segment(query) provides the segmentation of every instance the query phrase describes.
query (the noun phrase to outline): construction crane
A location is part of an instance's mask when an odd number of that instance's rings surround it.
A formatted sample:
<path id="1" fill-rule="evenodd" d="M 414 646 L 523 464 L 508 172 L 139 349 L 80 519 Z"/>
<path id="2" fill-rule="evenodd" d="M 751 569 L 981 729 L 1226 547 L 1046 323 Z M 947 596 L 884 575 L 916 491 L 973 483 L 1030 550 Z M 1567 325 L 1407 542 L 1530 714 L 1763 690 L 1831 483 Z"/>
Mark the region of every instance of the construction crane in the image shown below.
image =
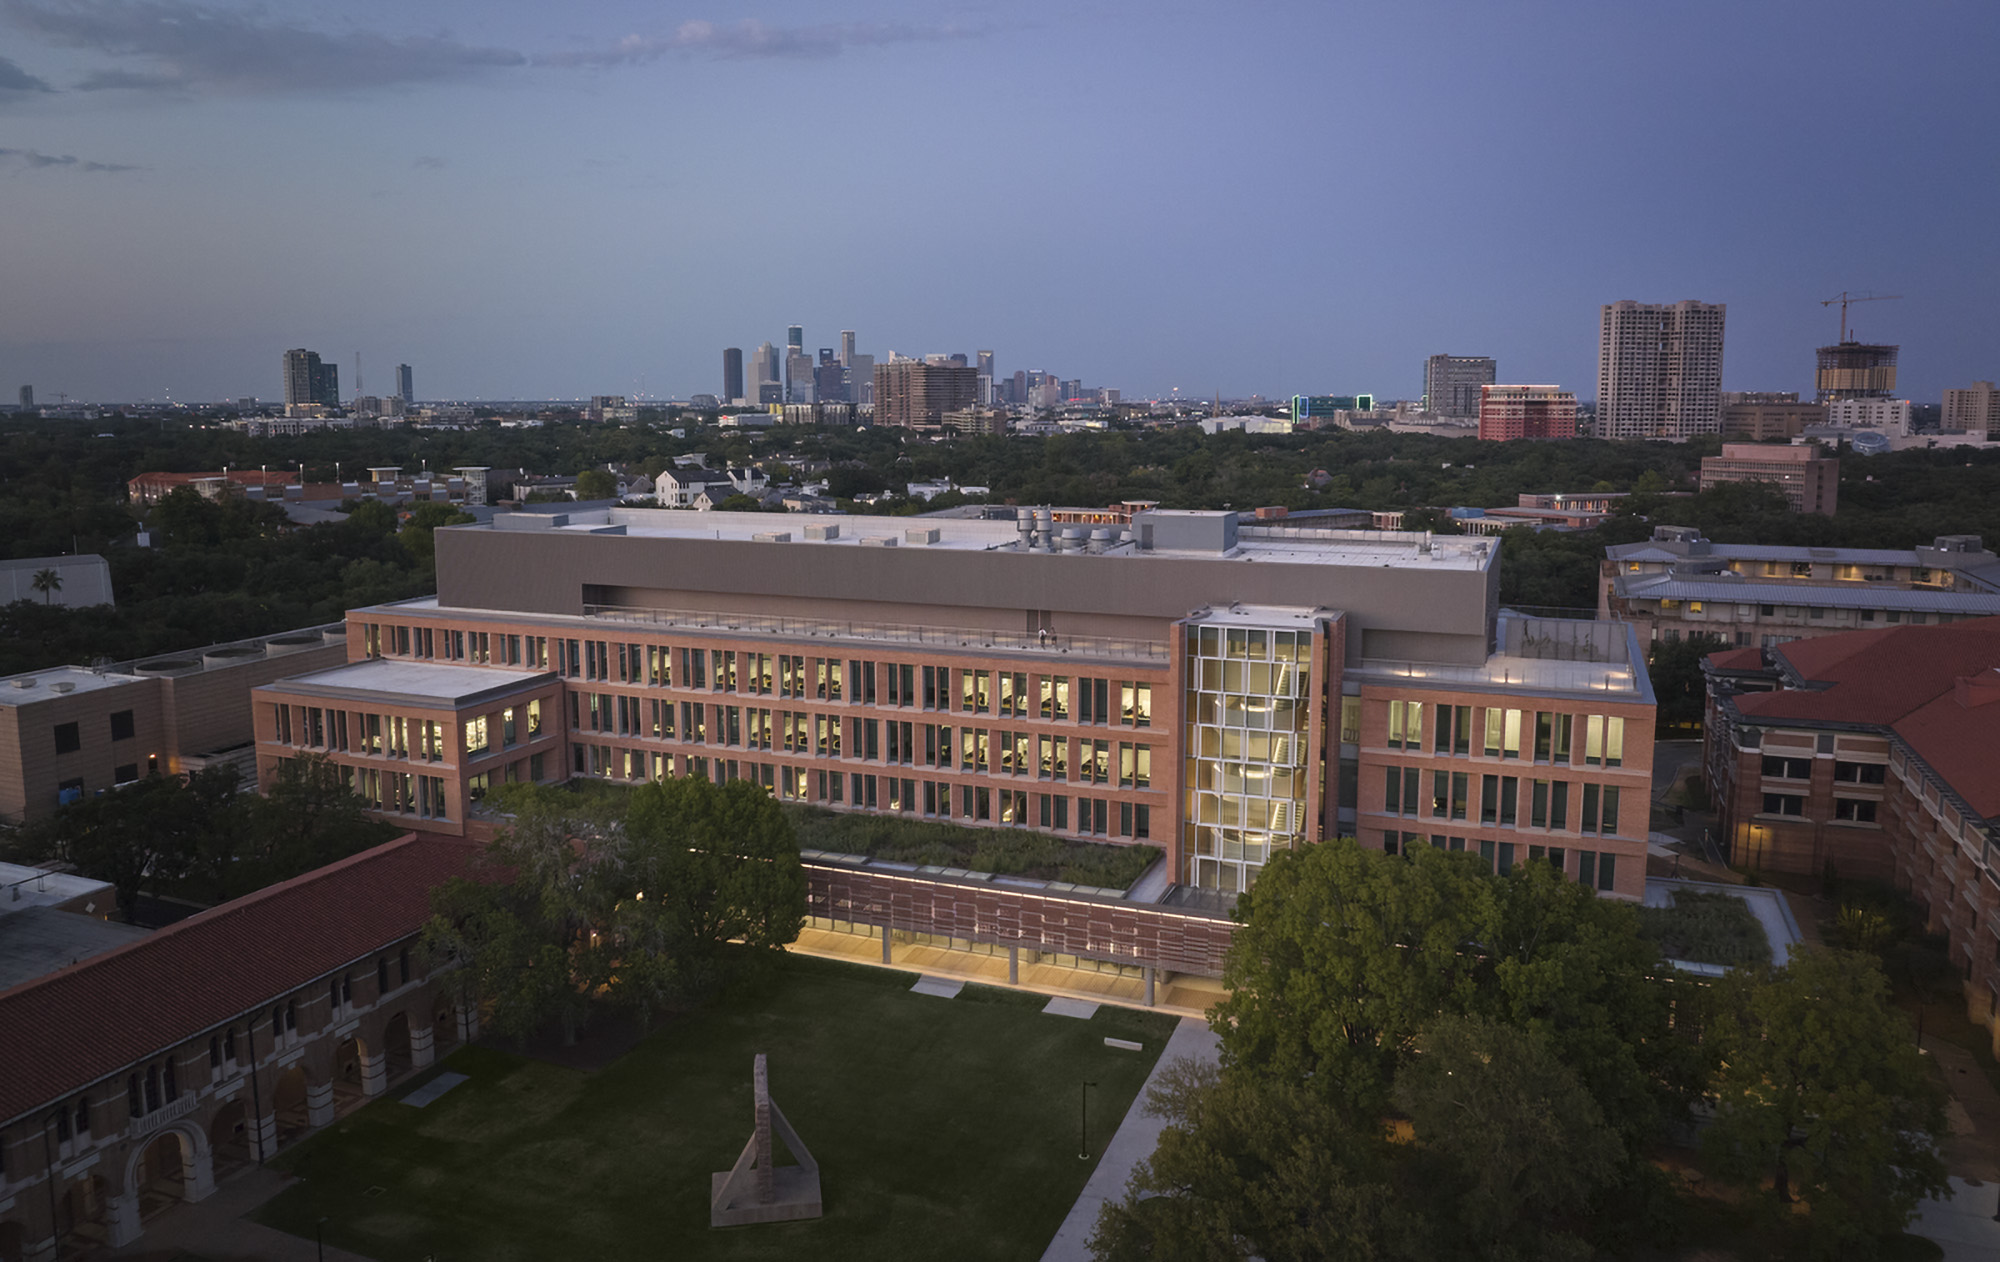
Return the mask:
<path id="1" fill-rule="evenodd" d="M 1847 342 L 1847 309 L 1850 303 L 1900 299 L 1902 295 L 1876 295 L 1872 294 L 1856 295 L 1844 291 L 1838 295 L 1822 302 L 1822 306 L 1830 306 L 1838 302 L 1841 309 L 1841 318 L 1839 343 Z"/>

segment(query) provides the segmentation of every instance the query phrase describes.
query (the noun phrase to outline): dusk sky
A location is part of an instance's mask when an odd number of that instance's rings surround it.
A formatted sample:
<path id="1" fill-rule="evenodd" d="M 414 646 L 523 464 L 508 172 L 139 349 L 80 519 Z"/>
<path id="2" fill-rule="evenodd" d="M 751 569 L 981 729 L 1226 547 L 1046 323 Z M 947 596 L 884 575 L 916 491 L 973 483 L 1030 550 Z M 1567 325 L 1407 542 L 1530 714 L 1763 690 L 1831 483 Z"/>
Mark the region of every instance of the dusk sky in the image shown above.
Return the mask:
<path id="1" fill-rule="evenodd" d="M 765 3 L 752 9 L 621 2 L 191 4 L 178 0 L 0 0 L 0 387 L 98 401 L 280 396 L 280 352 L 303 345 L 339 361 L 344 394 L 360 351 L 370 392 L 389 393 L 395 363 L 411 362 L 421 399 L 718 392 L 723 347 L 781 343 L 794 322 L 814 349 L 855 328 L 865 353 L 995 350 L 999 372 L 1038 368 L 1141 396 L 1360 391 L 1415 398 L 1428 353 L 1495 355 L 1502 382 L 1554 382 L 1594 398 L 1598 306 L 1619 299 L 1728 303 L 1724 388 L 1809 390 L 1813 347 L 1835 339 L 1838 315 L 1818 302 L 1844 289 L 1904 295 L 1852 310 L 1862 338 L 1902 344 L 1902 391 L 1921 402 L 2000 371 L 2000 11 L 1994 0 L 1368 3 Z"/>

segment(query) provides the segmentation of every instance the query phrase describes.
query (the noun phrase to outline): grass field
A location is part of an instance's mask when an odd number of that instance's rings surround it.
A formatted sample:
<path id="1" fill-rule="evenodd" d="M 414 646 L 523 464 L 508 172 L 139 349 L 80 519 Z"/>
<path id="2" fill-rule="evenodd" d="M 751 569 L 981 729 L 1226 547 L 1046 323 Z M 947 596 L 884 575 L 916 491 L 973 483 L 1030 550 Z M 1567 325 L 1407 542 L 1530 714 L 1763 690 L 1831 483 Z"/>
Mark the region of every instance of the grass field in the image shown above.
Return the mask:
<path id="1" fill-rule="evenodd" d="M 480 1046 L 461 1050 L 442 1064 L 471 1078 L 420 1111 L 397 1100 L 421 1076 L 286 1153 L 273 1164 L 304 1177 L 256 1214 L 266 1224 L 308 1238 L 323 1215 L 327 1242 L 385 1261 L 575 1258 L 890 1259 L 1036 1259 L 1042 1253 L 1163 1048 L 1173 1017 L 1104 1007 L 1090 1022 L 1041 1014 L 1041 997 L 973 986 L 951 1001 L 909 993 L 914 975 L 790 956 L 778 974 L 755 990 L 664 1025 L 602 1071 L 582 1072 Z M 757 1051 L 768 1053 L 772 1094 L 821 1166 L 826 1216 L 818 1221 L 717 1230 L 708 1227 L 710 1173 L 729 1169 L 751 1132 L 751 1060 Z M 1092 1161 L 1078 1160 L 1080 1083 L 1088 1079 Z M 1106 1048 L 1106 1036 L 1143 1041 L 1143 1054 Z"/>

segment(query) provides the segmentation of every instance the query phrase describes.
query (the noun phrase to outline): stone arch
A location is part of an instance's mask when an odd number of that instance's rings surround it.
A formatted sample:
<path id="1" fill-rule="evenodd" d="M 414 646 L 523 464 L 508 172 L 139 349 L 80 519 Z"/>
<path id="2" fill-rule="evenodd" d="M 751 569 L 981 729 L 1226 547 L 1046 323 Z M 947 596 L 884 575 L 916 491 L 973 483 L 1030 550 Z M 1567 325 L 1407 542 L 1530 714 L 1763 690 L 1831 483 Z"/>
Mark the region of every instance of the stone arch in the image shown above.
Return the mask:
<path id="1" fill-rule="evenodd" d="M 384 1025 L 380 1041 L 386 1062 L 387 1078 L 392 1081 L 411 1071 L 414 1066 L 414 1053 L 411 1024 L 407 1012 L 398 1012 Z"/>
<path id="2" fill-rule="evenodd" d="M 363 1085 L 366 1063 L 370 1058 L 370 1047 L 368 1041 L 358 1030 L 335 1043 L 333 1079 L 337 1089 L 348 1088 L 359 1091 Z"/>
<path id="3" fill-rule="evenodd" d="M 447 996 L 440 994 L 434 998 L 434 1018 L 432 1024 L 434 1054 L 441 1057 L 457 1047 L 460 1042 L 459 1022 L 456 1007 Z"/>
<path id="4" fill-rule="evenodd" d="M 315 1091 L 303 1063 L 295 1063 L 277 1075 L 272 1086 L 272 1114 L 275 1122 L 276 1142 L 281 1146 L 303 1136 L 311 1127 L 311 1099 Z"/>
<path id="5" fill-rule="evenodd" d="M 256 1139 L 246 1100 L 240 1095 L 235 1099 L 223 1104 L 216 1112 L 208 1128 L 208 1139 L 212 1162 L 218 1177 L 254 1162 Z"/>
<path id="6" fill-rule="evenodd" d="M 107 1182 L 98 1170 L 91 1170 L 66 1181 L 58 1192 L 56 1229 L 59 1239 L 94 1245 L 121 1246 L 136 1235 L 136 1221 L 125 1230 Z"/>
<path id="7" fill-rule="evenodd" d="M 194 1119 L 189 1118 L 166 1125 L 132 1149 L 125 1162 L 123 1186 L 127 1197 L 136 1197 L 139 1218 L 147 1218 L 178 1201 L 200 1201 L 212 1193 L 214 1184 L 212 1151 L 206 1134 Z"/>

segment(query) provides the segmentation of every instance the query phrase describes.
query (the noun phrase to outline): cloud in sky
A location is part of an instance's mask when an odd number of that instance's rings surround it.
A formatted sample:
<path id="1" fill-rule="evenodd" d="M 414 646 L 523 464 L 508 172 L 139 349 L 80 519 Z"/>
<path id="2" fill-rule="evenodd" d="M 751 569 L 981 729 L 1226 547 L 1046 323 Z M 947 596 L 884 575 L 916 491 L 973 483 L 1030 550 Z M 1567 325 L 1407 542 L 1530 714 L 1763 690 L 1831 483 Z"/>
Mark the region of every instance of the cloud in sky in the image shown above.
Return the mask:
<path id="1" fill-rule="evenodd" d="M 415 158 L 412 165 L 414 169 L 425 170 L 444 170 L 447 165 L 446 159 L 438 156 L 425 155 Z"/>
<path id="2" fill-rule="evenodd" d="M 393 37 L 370 31 L 330 32 L 276 20 L 257 12 L 216 8 L 174 0 L 73 0 L 58 7 L 25 0 L 0 0 L 0 12 L 29 34 L 56 45 L 111 55 L 147 58 L 161 69 L 152 79 L 115 72 L 93 77 L 98 87 L 181 87 L 221 93 L 252 94 L 333 90 L 460 80 L 496 69 L 525 66 L 529 59 L 514 50 L 467 45 L 445 36 Z"/>
<path id="3" fill-rule="evenodd" d="M 524 67 L 591 68 L 645 64 L 673 54 L 704 55 L 720 59 L 827 59 L 850 49 L 970 38 L 982 33 L 975 28 L 891 23 L 830 23 L 786 27 L 751 19 L 731 23 L 691 20 L 664 36 L 630 35 L 608 47 L 534 56 L 514 49 L 466 44 L 446 35 L 394 36 L 368 30 L 326 30 L 277 18 L 259 9 L 234 9 L 175 0 L 0 0 L 0 14 L 28 35 L 57 46 L 151 63 L 149 69 L 100 68 L 75 84 L 80 91 L 130 91 L 258 95 L 332 91 L 458 81 Z M 0 93 L 55 90 L 9 61 L 0 58 Z"/>
<path id="4" fill-rule="evenodd" d="M 32 169 L 63 168 L 92 173 L 115 173 L 135 171 L 142 168 L 132 165 L 83 160 L 71 155 L 49 155 L 30 149 L 0 148 L 0 163 L 14 164 Z"/>
<path id="5" fill-rule="evenodd" d="M 557 66 L 605 66 L 648 62 L 673 53 L 704 53 L 724 59 L 784 58 L 827 59 L 851 48 L 972 38 L 981 32 L 968 27 L 865 23 L 835 23 L 781 28 L 750 18 L 728 25 L 702 20 L 685 21 L 669 36 L 629 35 L 609 48 L 538 57 L 537 64 Z"/>
<path id="6" fill-rule="evenodd" d="M 0 57 L 0 99 L 10 94 L 36 92 L 43 93 L 54 92 L 53 87 L 45 81 L 23 70 L 19 65 L 4 57 Z"/>

